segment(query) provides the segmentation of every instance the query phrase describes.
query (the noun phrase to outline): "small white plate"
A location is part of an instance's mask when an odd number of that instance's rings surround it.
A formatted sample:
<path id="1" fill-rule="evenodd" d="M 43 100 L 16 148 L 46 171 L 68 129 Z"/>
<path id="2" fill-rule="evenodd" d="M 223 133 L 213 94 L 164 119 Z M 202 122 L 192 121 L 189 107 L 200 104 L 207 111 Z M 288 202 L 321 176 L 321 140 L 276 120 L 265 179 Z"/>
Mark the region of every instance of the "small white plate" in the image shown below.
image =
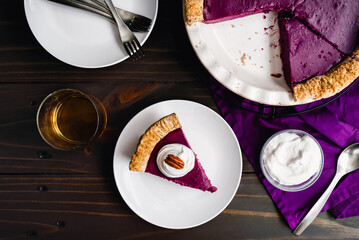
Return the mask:
<path id="1" fill-rule="evenodd" d="M 273 12 L 257 14 L 212 24 L 207 24 L 198 22 L 190 26 L 185 25 L 192 45 L 201 62 L 216 80 L 235 93 L 250 100 L 261 103 L 272 105 L 296 105 L 306 103 L 304 102 L 294 102 L 292 91 L 288 86 L 283 76 L 282 63 L 280 56 L 281 50 L 279 42 L 280 36 L 279 28 L 277 18 L 277 13 Z M 306 102 L 314 101 L 313 99 Z"/>
<path id="2" fill-rule="evenodd" d="M 231 128 L 219 115 L 212 110 L 200 104 L 194 102 L 181 100 L 171 100 L 155 104 L 141 111 L 124 128 L 118 140 L 114 154 L 114 176 L 119 191 L 124 200 L 136 214 L 148 222 L 161 227 L 173 229 L 183 229 L 198 226 L 212 219 L 224 210 L 234 197 L 240 182 L 242 170 L 242 158 L 239 144 Z M 218 188 L 217 192 L 212 193 L 181 186 L 177 184 L 147 173 L 134 172 L 129 170 L 130 159 L 135 150 L 140 137 L 150 125 L 159 119 L 173 112 L 177 114 L 187 139 L 196 154 L 212 184 Z"/>
<path id="3" fill-rule="evenodd" d="M 86 68 L 98 68 L 113 65 L 122 61 L 128 58 L 128 56 L 123 48 L 119 38 L 117 26 L 103 17 L 93 13 L 45 0 L 24 0 L 25 12 L 28 23 L 35 37 L 42 46 L 53 56 L 66 63 L 74 66 Z M 158 7 L 158 0 L 133 0 L 129 1 L 119 0 L 113 0 L 116 7 L 117 7 L 151 18 L 153 22 L 149 32 L 135 34 L 142 46 L 147 39 L 153 28 L 156 19 Z"/>

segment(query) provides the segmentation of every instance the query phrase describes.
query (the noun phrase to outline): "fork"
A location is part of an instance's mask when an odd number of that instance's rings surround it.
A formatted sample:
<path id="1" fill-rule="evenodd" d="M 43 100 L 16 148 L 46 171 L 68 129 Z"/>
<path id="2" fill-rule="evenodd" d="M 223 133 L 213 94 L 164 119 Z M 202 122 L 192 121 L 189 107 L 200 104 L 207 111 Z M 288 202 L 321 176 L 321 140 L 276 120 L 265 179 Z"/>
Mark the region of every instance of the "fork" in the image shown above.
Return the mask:
<path id="1" fill-rule="evenodd" d="M 111 14 L 111 13 L 107 7 L 106 8 L 101 5 L 90 0 L 48 0 L 50 1 L 74 7 L 92 12 L 102 16 L 106 18 L 113 23 L 116 24 L 116 23 Z M 116 8 L 116 10 L 124 21 L 126 25 L 128 25 L 131 30 L 137 32 L 147 32 L 151 26 L 152 20 L 143 16 L 127 11 L 122 9 Z M 143 21 L 143 18 L 148 19 Z"/>
<path id="2" fill-rule="evenodd" d="M 139 42 L 135 36 L 122 20 L 118 13 L 117 12 L 112 2 L 112 0 L 105 0 L 105 4 L 106 3 L 116 22 L 118 27 L 120 40 L 121 40 L 126 51 L 130 58 L 134 61 L 136 61 L 143 57 L 144 55 L 143 51 Z"/>
<path id="3" fill-rule="evenodd" d="M 131 30 L 139 31 L 145 27 L 146 25 L 147 27 L 147 31 L 151 25 L 152 21 L 151 19 L 141 15 L 132 13 L 119 8 L 115 8 L 117 12 L 121 17 L 125 24 L 129 26 Z M 89 1 L 94 3 L 106 9 L 110 12 L 110 10 L 105 1 L 106 0 L 80 0 L 83 1 Z"/>
<path id="4" fill-rule="evenodd" d="M 147 32 L 149 29 L 152 23 L 151 19 L 144 16 L 115 7 L 116 11 L 120 16 L 126 25 L 130 26 L 129 27 L 132 31 L 141 32 Z M 109 8 L 105 2 L 104 0 L 74 0 L 95 8 L 101 11 L 106 13 L 111 16 L 111 13 Z M 114 19 L 111 20 L 115 23 Z"/>

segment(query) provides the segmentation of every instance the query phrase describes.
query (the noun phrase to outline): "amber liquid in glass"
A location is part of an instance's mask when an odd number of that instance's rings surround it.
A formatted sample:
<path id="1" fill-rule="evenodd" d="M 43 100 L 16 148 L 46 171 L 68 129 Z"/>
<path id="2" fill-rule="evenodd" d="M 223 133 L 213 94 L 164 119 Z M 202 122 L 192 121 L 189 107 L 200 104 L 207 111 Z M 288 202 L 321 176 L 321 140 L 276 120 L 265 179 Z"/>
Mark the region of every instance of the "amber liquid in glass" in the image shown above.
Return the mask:
<path id="1" fill-rule="evenodd" d="M 102 135 L 106 127 L 107 119 L 106 111 L 102 103 L 96 98 L 73 89 L 62 89 L 49 94 L 42 102 L 38 110 L 37 117 L 37 123 L 38 129 L 43 139 L 50 145 L 55 148 L 63 150 L 71 150 L 83 146 L 93 140 Z"/>
<path id="2" fill-rule="evenodd" d="M 54 111 L 53 119 L 53 123 L 54 131 L 65 140 L 71 142 L 84 143 L 90 141 L 95 134 L 97 130 L 99 120 L 97 111 L 93 104 L 89 99 L 80 96 L 77 96 L 66 99 L 57 106 Z"/>

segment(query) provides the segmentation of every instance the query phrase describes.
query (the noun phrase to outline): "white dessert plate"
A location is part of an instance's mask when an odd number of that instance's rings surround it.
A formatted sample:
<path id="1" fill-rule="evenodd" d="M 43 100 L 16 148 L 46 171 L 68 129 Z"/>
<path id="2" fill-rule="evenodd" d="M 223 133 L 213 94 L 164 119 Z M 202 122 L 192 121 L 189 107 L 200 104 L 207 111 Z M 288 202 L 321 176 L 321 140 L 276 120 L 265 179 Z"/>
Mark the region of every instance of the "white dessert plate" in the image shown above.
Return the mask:
<path id="1" fill-rule="evenodd" d="M 212 219 L 222 212 L 234 197 L 240 182 L 242 170 L 242 157 L 239 144 L 231 128 L 218 114 L 209 108 L 195 102 L 180 100 L 171 100 L 155 104 L 143 110 L 134 117 L 130 121 L 123 130 L 118 140 L 114 154 L 114 174 L 116 183 L 121 196 L 128 205 L 138 216 L 151 223 L 158 226 L 171 229 L 183 229 L 198 226 Z M 129 164 L 140 137 L 150 125 L 159 119 L 174 112 L 177 114 L 187 139 L 196 154 L 212 184 L 218 188 L 217 192 L 212 193 L 179 185 L 167 180 L 148 173 L 133 172 L 129 170 Z"/>
<path id="2" fill-rule="evenodd" d="M 235 93 L 250 100 L 264 104 L 275 105 L 296 105 L 314 101 L 310 100 L 305 102 L 295 102 L 291 91 L 284 78 L 282 68 L 282 62 L 280 56 L 281 51 L 279 43 L 280 34 L 277 19 L 277 13 L 273 12 L 267 12 L 212 24 L 207 24 L 200 22 L 195 23 L 190 26 L 186 25 L 190 41 L 197 55 L 202 63 L 212 76 L 223 85 Z"/>
<path id="3" fill-rule="evenodd" d="M 44 0 L 24 0 L 24 4 L 26 17 L 31 30 L 38 41 L 49 53 L 58 59 L 68 64 L 79 67 L 88 68 L 98 68 L 113 65 L 122 61 L 128 58 L 128 56 L 123 48 L 119 38 L 117 26 L 103 17 L 83 10 Z M 153 22 L 148 33 L 135 33 L 142 46 L 149 36 L 153 28 L 156 19 L 158 7 L 158 0 L 133 0 L 129 1 L 119 0 L 113 0 L 115 6 L 151 18 Z"/>

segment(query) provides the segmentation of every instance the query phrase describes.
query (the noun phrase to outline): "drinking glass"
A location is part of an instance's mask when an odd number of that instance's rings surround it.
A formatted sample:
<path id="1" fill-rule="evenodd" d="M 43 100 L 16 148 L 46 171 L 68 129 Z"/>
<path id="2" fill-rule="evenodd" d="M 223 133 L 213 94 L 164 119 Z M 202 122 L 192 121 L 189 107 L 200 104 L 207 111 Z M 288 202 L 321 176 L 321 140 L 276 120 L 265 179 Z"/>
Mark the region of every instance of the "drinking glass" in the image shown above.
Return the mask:
<path id="1" fill-rule="evenodd" d="M 38 129 L 42 137 L 48 144 L 57 149 L 64 150 L 71 150 L 87 144 L 96 138 L 102 135 L 106 127 L 107 119 L 106 111 L 102 103 L 95 97 L 74 89 L 61 89 L 50 94 L 43 100 L 39 107 L 37 114 L 37 123 Z"/>

